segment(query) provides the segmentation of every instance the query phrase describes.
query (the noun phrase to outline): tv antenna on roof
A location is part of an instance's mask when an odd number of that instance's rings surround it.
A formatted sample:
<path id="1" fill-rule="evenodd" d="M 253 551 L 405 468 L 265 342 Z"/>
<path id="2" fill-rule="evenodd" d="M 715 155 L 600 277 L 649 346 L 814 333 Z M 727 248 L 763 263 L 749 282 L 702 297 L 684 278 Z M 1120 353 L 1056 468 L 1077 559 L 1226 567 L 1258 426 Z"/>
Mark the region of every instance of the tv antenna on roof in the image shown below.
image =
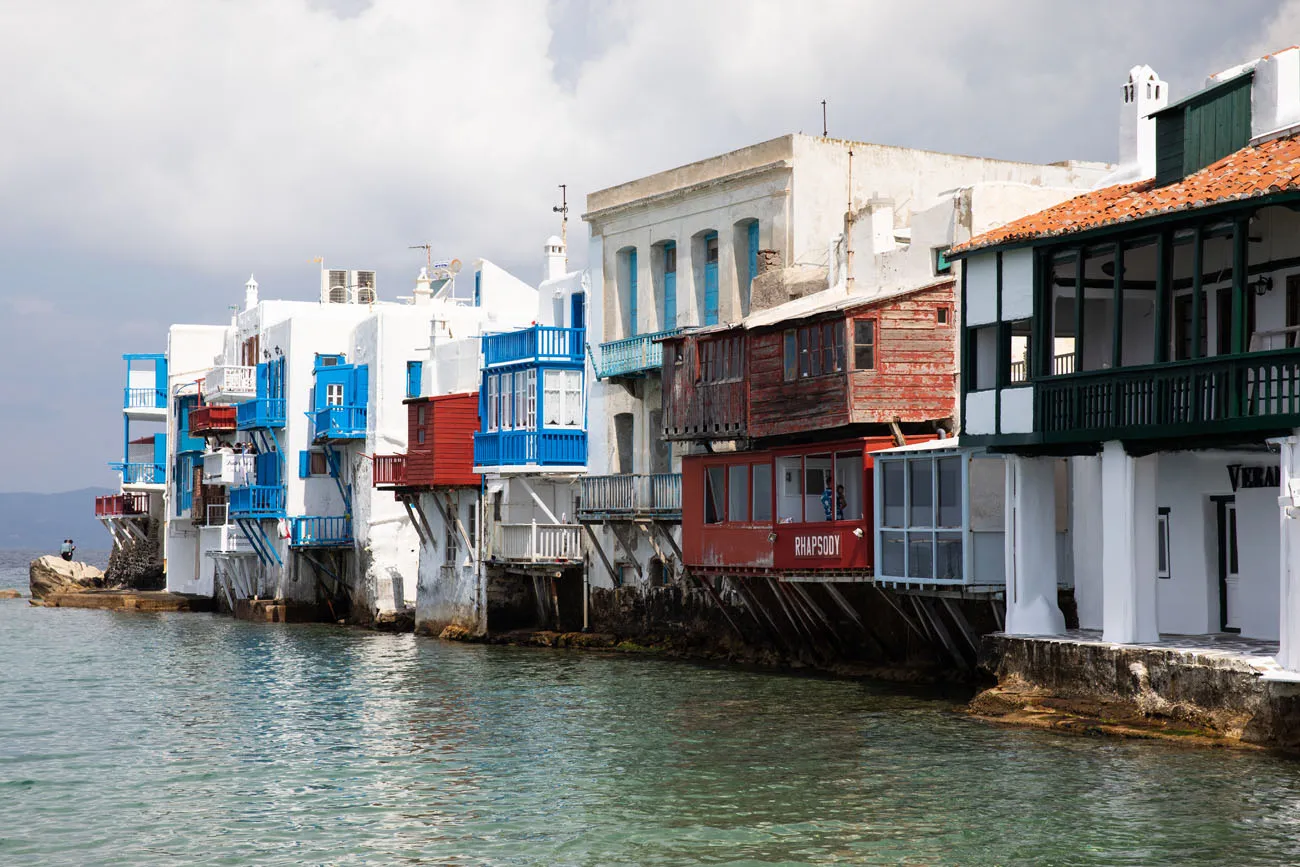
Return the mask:
<path id="1" fill-rule="evenodd" d="M 411 245 L 407 249 L 423 249 L 426 253 L 426 267 L 430 272 L 432 269 L 431 253 L 432 243 L 423 243 L 425 244 Z"/>
<path id="2" fill-rule="evenodd" d="M 823 137 L 828 137 L 827 116 L 827 102 L 824 98 L 821 102 L 823 117 Z"/>
<path id="3" fill-rule="evenodd" d="M 567 260 L 567 215 L 569 211 L 567 203 L 567 184 L 558 185 L 562 195 L 562 204 L 559 206 L 553 206 L 553 212 L 562 214 L 562 230 L 561 239 L 564 242 Z"/>

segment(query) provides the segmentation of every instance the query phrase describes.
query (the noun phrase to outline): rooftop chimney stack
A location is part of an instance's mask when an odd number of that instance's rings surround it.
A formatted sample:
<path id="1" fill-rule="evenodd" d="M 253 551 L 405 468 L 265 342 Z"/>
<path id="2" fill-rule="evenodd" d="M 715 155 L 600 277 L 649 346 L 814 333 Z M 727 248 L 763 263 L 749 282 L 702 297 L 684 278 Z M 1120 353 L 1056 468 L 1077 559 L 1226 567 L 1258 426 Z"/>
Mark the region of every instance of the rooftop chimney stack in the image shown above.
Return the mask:
<path id="1" fill-rule="evenodd" d="M 1148 65 L 1133 66 L 1123 89 L 1123 97 L 1119 130 L 1119 165 L 1121 171 L 1129 169 L 1128 175 L 1134 180 L 1154 178 L 1156 171 L 1156 122 L 1150 115 L 1165 107 L 1169 101 L 1168 87 Z"/>
<path id="2" fill-rule="evenodd" d="M 556 236 L 551 236 L 547 241 L 545 247 L 544 281 L 553 280 L 563 276 L 567 270 L 567 260 L 565 244 L 563 240 Z"/>
<path id="3" fill-rule="evenodd" d="M 432 302 L 432 279 L 428 272 L 427 267 L 422 267 L 416 282 L 416 286 L 413 292 L 413 303 L 416 305 L 426 305 Z"/>
<path id="4" fill-rule="evenodd" d="M 250 278 L 245 287 L 246 291 L 245 296 L 244 309 L 249 310 L 257 306 L 259 302 L 258 295 L 258 284 L 250 273 Z"/>
<path id="5" fill-rule="evenodd" d="M 1252 91 L 1252 137 L 1261 137 L 1281 132 L 1300 123 L 1300 48 L 1293 46 L 1261 58 L 1256 65 Z"/>

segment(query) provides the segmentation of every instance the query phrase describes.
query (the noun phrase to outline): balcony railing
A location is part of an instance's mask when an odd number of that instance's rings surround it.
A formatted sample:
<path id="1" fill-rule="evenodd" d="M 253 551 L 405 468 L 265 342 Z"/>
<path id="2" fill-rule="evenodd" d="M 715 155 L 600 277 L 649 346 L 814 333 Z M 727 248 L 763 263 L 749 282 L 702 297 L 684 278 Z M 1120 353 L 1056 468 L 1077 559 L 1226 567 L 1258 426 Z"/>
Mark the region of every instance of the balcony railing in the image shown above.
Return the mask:
<path id="1" fill-rule="evenodd" d="M 225 503 L 214 503 L 206 505 L 206 526 L 217 526 L 226 525 L 229 520 L 228 505 Z"/>
<path id="2" fill-rule="evenodd" d="M 111 470 L 122 473 L 122 484 L 127 485 L 161 485 L 165 483 L 165 468 L 163 464 L 127 462 L 118 462 L 110 464 Z"/>
<path id="3" fill-rule="evenodd" d="M 212 547 L 208 548 L 207 553 L 238 554 L 251 554 L 256 552 L 240 527 L 234 524 L 227 523 L 219 525 L 210 525 L 203 530 L 201 535 Z"/>
<path id="4" fill-rule="evenodd" d="M 253 399 L 256 395 L 256 368 L 252 366 L 227 366 L 214 367 L 204 379 L 202 392 L 205 403 L 212 404 L 231 404 Z"/>
<path id="5" fill-rule="evenodd" d="M 406 484 L 406 454 L 373 456 L 372 473 L 372 485 L 377 486 L 400 486 Z"/>
<path id="6" fill-rule="evenodd" d="M 353 542 L 351 523 L 351 518 L 344 516 L 298 516 L 290 519 L 291 530 L 290 539 L 290 547 L 344 547 L 351 546 Z"/>
<path id="7" fill-rule="evenodd" d="M 587 435 L 585 431 L 546 431 L 510 430 L 474 434 L 474 462 L 476 467 L 519 466 L 585 466 L 587 459 Z"/>
<path id="8" fill-rule="evenodd" d="M 527 328 L 505 333 L 485 335 L 482 339 L 485 366 L 531 361 L 583 361 L 585 329 L 535 325 Z"/>
<path id="9" fill-rule="evenodd" d="M 138 516 L 147 516 L 149 511 L 149 499 L 147 493 L 127 493 L 114 495 L 101 496 L 95 497 L 95 514 L 96 518 Z"/>
<path id="10" fill-rule="evenodd" d="M 255 519 L 283 517 L 285 512 L 285 488 L 281 486 L 261 485 L 250 485 L 231 488 L 228 503 L 230 518 L 248 518 Z"/>
<path id="11" fill-rule="evenodd" d="M 1075 358 L 1074 353 L 1066 353 L 1053 356 L 1053 376 L 1073 374 Z M 1027 366 L 1025 361 L 1011 361 L 1009 371 L 1009 380 L 1013 383 L 1024 382 L 1027 378 Z"/>
<path id="12" fill-rule="evenodd" d="M 208 452 L 204 457 L 204 472 L 203 479 L 205 484 L 236 486 L 249 486 L 255 481 L 255 455 L 251 454 L 223 451 Z"/>
<path id="13" fill-rule="evenodd" d="M 126 387 L 124 391 L 124 409 L 166 409 L 166 390 L 155 388 L 138 388 Z"/>
<path id="14" fill-rule="evenodd" d="M 236 410 L 235 406 L 201 406 L 191 410 L 189 414 L 189 432 L 191 436 L 198 437 L 208 433 L 233 432 L 237 427 Z"/>
<path id="15" fill-rule="evenodd" d="M 586 518 L 644 515 L 681 519 L 681 474 L 669 473 L 665 474 L 631 474 L 583 477 L 580 481 L 581 497 L 577 515 Z"/>
<path id="16" fill-rule="evenodd" d="M 555 562 L 578 562 L 582 560 L 581 525 L 567 524 L 539 524 L 534 522 L 529 524 L 498 524 L 495 528 L 491 553 L 492 559 L 503 561 L 548 563 Z"/>
<path id="17" fill-rule="evenodd" d="M 256 398 L 236 405 L 237 429 L 247 430 L 285 427 L 286 417 L 286 401 L 282 398 Z"/>
<path id="18" fill-rule="evenodd" d="M 662 368 L 662 343 L 657 341 L 680 333 L 681 329 L 673 329 L 606 342 L 600 345 L 600 357 L 596 376 L 600 379 L 641 374 Z"/>
<path id="19" fill-rule="evenodd" d="M 366 437 L 367 417 L 366 406 L 344 405 L 325 407 L 314 412 L 315 441 L 357 439 Z"/>
<path id="20" fill-rule="evenodd" d="M 1042 379 L 1036 383 L 1036 430 L 1050 441 L 1177 436 L 1295 427 L 1300 423 L 1300 348 L 1089 372 Z"/>

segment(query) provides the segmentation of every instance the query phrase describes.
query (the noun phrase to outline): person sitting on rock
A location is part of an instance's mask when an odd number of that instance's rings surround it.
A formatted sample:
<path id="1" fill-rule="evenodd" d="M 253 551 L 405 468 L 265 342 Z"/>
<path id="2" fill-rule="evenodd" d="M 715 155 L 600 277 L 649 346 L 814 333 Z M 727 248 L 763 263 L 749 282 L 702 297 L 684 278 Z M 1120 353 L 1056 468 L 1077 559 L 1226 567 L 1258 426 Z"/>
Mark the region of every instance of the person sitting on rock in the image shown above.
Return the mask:
<path id="1" fill-rule="evenodd" d="M 71 561 L 75 550 L 75 546 L 72 539 L 65 539 L 61 545 L 60 550 L 60 554 L 63 560 L 67 561 Z"/>

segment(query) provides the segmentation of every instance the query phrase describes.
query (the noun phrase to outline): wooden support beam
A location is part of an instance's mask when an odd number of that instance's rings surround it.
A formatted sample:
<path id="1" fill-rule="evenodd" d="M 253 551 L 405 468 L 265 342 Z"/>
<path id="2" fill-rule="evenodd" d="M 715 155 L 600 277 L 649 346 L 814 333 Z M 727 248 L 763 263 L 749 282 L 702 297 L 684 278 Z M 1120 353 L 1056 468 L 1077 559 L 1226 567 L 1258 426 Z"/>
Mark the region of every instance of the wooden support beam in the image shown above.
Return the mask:
<path id="1" fill-rule="evenodd" d="M 907 597 L 923 633 L 924 640 L 928 642 L 935 642 L 936 638 L 933 633 L 928 620 L 915 595 L 909 595 Z"/>
<path id="2" fill-rule="evenodd" d="M 688 573 L 703 587 L 731 627 L 742 641 L 745 639 L 745 635 L 728 611 L 724 602 L 717 591 L 707 579 L 706 577 L 694 575 L 694 573 Z"/>
<path id="3" fill-rule="evenodd" d="M 643 571 L 632 549 L 630 542 L 624 539 L 618 528 L 617 523 L 606 522 L 605 525 L 625 552 L 633 567 L 640 582 L 644 583 L 644 576 Z"/>
<path id="4" fill-rule="evenodd" d="M 795 629 L 796 634 L 802 635 L 812 641 L 812 636 L 807 631 L 801 622 L 792 611 L 780 588 L 780 582 L 770 577 L 768 580 L 772 587 L 772 591 L 786 617 Z"/>
<path id="5" fill-rule="evenodd" d="M 793 649 L 781 631 L 774 618 L 749 590 L 742 579 L 736 579 L 732 582 L 745 602 L 747 608 L 763 630 L 774 642 L 785 648 L 788 653 Z"/>
<path id="6" fill-rule="evenodd" d="M 989 599 L 990 604 L 997 629 L 1000 633 L 1004 628 L 1004 624 L 1002 612 L 996 599 Z"/>
<path id="7" fill-rule="evenodd" d="M 846 645 L 828 616 L 817 604 L 808 590 L 802 584 L 794 583 L 788 585 L 802 601 L 806 606 L 823 624 L 832 638 L 842 650 Z"/>
<path id="8" fill-rule="evenodd" d="M 957 627 L 959 632 L 977 656 L 979 652 L 979 639 L 955 600 L 946 597 L 941 599 L 942 604 Z"/>
<path id="9" fill-rule="evenodd" d="M 666 557 L 657 542 L 655 531 L 644 523 L 634 521 L 633 525 L 643 532 L 664 569 L 668 569 L 671 563 L 671 558 Z"/>
<path id="10" fill-rule="evenodd" d="M 913 597 L 918 603 L 919 610 L 927 616 L 940 642 L 950 654 L 958 668 L 962 671 L 969 671 L 970 664 L 943 623 L 942 618 L 934 608 L 933 600 L 925 597 Z"/>
<path id="11" fill-rule="evenodd" d="M 402 503 L 415 530 L 422 546 L 426 545 L 433 546 L 432 541 L 426 533 L 425 529 L 416 513 L 408 496 L 402 495 L 397 498 Z"/>
<path id="12" fill-rule="evenodd" d="M 513 478 L 524 488 L 544 514 L 553 524 L 561 524 L 559 520 L 544 502 L 529 483 L 526 477 L 522 476 L 517 476 Z"/>
<path id="13" fill-rule="evenodd" d="M 875 631 L 861 618 L 852 605 L 831 582 L 822 582 L 821 585 L 833 601 L 844 611 L 863 633 L 878 654 L 883 657 L 888 656 L 887 649 Z"/>
<path id="14" fill-rule="evenodd" d="M 620 576 L 603 550 L 590 524 L 583 523 L 583 526 L 588 536 L 592 546 L 609 573 L 612 583 L 617 588 L 620 584 Z"/>
<path id="15" fill-rule="evenodd" d="M 669 530 L 662 521 L 651 520 L 652 526 L 659 532 L 664 540 L 672 549 L 679 563 L 685 566 L 684 557 L 681 549 Z"/>
<path id="16" fill-rule="evenodd" d="M 928 639 L 928 634 L 912 620 L 884 589 L 877 586 L 876 590 L 895 611 L 907 626 L 910 629 L 923 639 Z"/>

